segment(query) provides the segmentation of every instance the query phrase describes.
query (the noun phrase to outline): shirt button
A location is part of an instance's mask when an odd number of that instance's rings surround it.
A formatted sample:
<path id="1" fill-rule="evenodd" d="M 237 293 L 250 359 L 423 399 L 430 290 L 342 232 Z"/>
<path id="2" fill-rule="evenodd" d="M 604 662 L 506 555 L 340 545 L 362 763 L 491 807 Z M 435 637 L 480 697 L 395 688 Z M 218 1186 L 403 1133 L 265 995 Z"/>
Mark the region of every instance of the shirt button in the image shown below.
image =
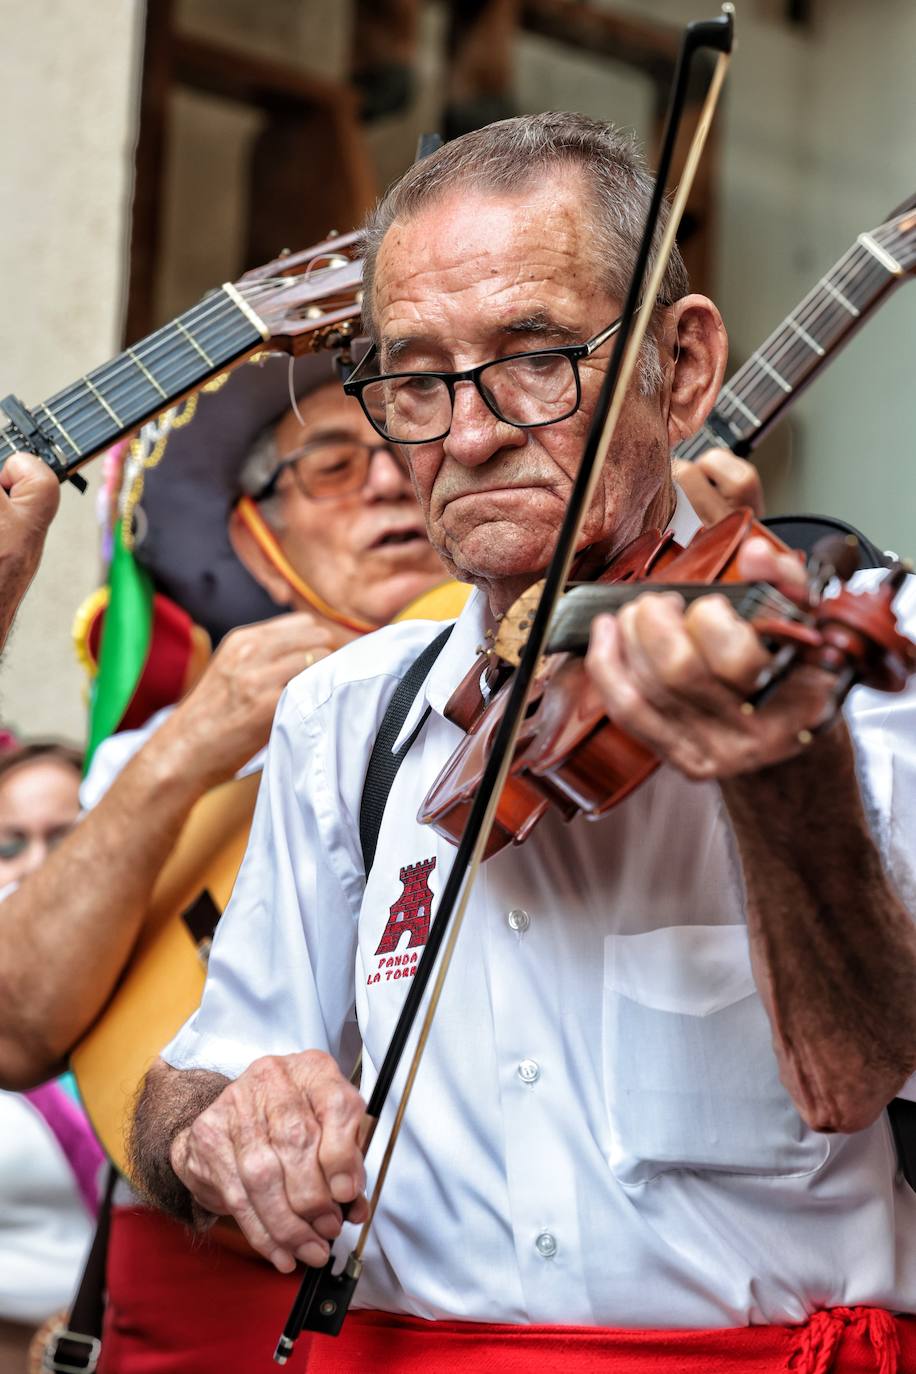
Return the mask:
<path id="1" fill-rule="evenodd" d="M 526 1058 L 519 1063 L 517 1070 L 518 1075 L 522 1081 L 528 1084 L 533 1084 L 540 1078 L 540 1068 L 537 1062 L 531 1059 Z"/>
<path id="2" fill-rule="evenodd" d="M 530 922 L 529 914 L 524 909 L 513 909 L 508 912 L 507 917 L 507 922 L 511 930 L 520 933 L 524 933 L 529 928 Z"/>
<path id="3" fill-rule="evenodd" d="M 540 1256 L 544 1258 L 552 1258 L 556 1253 L 558 1248 L 556 1239 L 554 1235 L 548 1231 L 543 1231 L 537 1237 L 535 1243 L 536 1248 Z"/>

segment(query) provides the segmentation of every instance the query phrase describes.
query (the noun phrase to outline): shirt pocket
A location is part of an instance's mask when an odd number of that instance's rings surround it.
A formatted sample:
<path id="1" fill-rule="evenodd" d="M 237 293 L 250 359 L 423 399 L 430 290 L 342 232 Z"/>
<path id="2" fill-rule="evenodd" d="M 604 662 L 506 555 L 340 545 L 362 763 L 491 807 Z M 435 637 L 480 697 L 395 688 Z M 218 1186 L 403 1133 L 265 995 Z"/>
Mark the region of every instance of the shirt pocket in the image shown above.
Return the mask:
<path id="1" fill-rule="evenodd" d="M 604 1081 L 612 1144 L 609 1164 L 622 1185 L 635 1187 L 671 1170 L 713 1171 L 770 1177 L 804 1176 L 822 1166 L 830 1149 L 827 1137 L 806 1127 L 780 1081 L 768 1019 L 755 987 L 744 925 L 671 927 L 634 935 L 610 935 L 605 942 L 604 1011 Z"/>

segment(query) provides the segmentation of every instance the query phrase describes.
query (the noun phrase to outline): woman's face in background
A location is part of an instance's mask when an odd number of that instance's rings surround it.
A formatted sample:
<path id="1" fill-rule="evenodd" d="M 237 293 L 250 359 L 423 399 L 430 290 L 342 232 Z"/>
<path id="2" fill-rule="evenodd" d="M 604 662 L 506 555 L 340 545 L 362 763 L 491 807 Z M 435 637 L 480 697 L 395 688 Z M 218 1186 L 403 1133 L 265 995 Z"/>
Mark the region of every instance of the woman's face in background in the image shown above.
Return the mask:
<path id="1" fill-rule="evenodd" d="M 79 775 L 72 765 L 53 756 L 24 761 L 0 776 L 0 885 L 20 880 L 41 866 L 50 849 L 75 825 L 79 812 Z"/>

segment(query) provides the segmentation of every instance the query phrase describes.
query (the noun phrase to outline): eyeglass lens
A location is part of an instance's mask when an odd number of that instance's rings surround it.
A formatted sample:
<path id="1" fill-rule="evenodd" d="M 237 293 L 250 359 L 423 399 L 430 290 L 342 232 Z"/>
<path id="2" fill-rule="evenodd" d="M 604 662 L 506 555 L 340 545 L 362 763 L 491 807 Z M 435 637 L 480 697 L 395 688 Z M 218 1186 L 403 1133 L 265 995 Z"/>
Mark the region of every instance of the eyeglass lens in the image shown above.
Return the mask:
<path id="1" fill-rule="evenodd" d="M 300 486 L 307 496 L 317 500 L 328 499 L 359 491 L 367 482 L 371 457 L 382 446 L 366 444 L 357 440 L 343 438 L 315 444 L 290 462 Z M 406 465 L 396 452 L 390 451 L 397 465 L 406 471 Z"/>
<path id="2" fill-rule="evenodd" d="M 574 412 L 578 401 L 575 366 L 564 354 L 543 353 L 496 361 L 486 366 L 477 377 L 478 389 L 491 410 L 500 418 L 514 425 L 527 426 L 554 422 Z M 363 388 L 364 403 L 373 421 L 391 440 L 408 443 L 422 442 L 442 437 L 450 428 L 452 413 L 452 396 L 448 385 L 443 379 L 418 373 L 379 379 Z"/>

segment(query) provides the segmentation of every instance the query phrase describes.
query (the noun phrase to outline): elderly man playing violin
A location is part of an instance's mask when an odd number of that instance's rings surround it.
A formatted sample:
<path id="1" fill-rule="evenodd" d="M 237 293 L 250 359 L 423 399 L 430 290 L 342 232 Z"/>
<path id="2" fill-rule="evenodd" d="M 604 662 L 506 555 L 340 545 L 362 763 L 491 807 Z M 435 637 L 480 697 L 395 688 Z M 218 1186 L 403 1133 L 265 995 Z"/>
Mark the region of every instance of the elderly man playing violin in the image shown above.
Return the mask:
<path id="1" fill-rule="evenodd" d="M 908 884 L 912 829 L 894 824 L 913 807 L 912 698 L 854 691 L 840 717 L 832 678 L 816 667 L 799 667 L 754 712 L 742 709 L 770 656 L 751 628 L 714 595 L 684 607 L 675 595 L 647 595 L 593 627 L 587 668 L 611 718 L 663 759 L 654 777 L 596 824 L 547 814 L 527 842 L 491 858 L 478 877 L 341 1335 L 312 1340 L 309 1371 L 570 1369 L 890 1372 L 916 1366 L 916 1197 L 898 1172 L 884 1108 L 916 1070 L 916 933 L 896 887 Z M 548 115 L 507 121 L 459 139 L 416 166 L 387 194 L 367 231 L 366 285 L 376 351 L 350 383 L 377 429 L 404 447 L 434 547 L 475 591 L 422 684 L 393 745 L 404 748 L 367 875 L 358 826 L 368 758 L 395 687 L 441 627 L 407 623 L 355 642 L 291 683 L 278 707 L 248 854 L 212 951 L 203 1003 L 149 1076 L 134 1128 L 135 1169 L 151 1197 L 197 1226 L 228 1213 L 279 1271 L 323 1263 L 344 1222 L 360 1222 L 396 1101 L 389 1101 L 365 1163 L 359 1147 L 361 1119 L 456 851 L 415 816 L 463 734 L 444 712 L 488 628 L 548 564 L 607 361 L 651 187 L 628 138 L 581 115 Z M 692 293 L 678 258 L 669 263 L 645 348 L 580 543 L 619 549 L 647 528 L 670 529 L 685 544 L 700 522 L 670 478 L 670 448 L 697 430 L 713 403 L 725 369 L 726 331 L 712 301 Z M 802 577 L 795 557 L 751 541 L 741 570 L 794 594 Z M 363 1043 L 360 1090 L 348 1082 L 356 1029 Z"/>

